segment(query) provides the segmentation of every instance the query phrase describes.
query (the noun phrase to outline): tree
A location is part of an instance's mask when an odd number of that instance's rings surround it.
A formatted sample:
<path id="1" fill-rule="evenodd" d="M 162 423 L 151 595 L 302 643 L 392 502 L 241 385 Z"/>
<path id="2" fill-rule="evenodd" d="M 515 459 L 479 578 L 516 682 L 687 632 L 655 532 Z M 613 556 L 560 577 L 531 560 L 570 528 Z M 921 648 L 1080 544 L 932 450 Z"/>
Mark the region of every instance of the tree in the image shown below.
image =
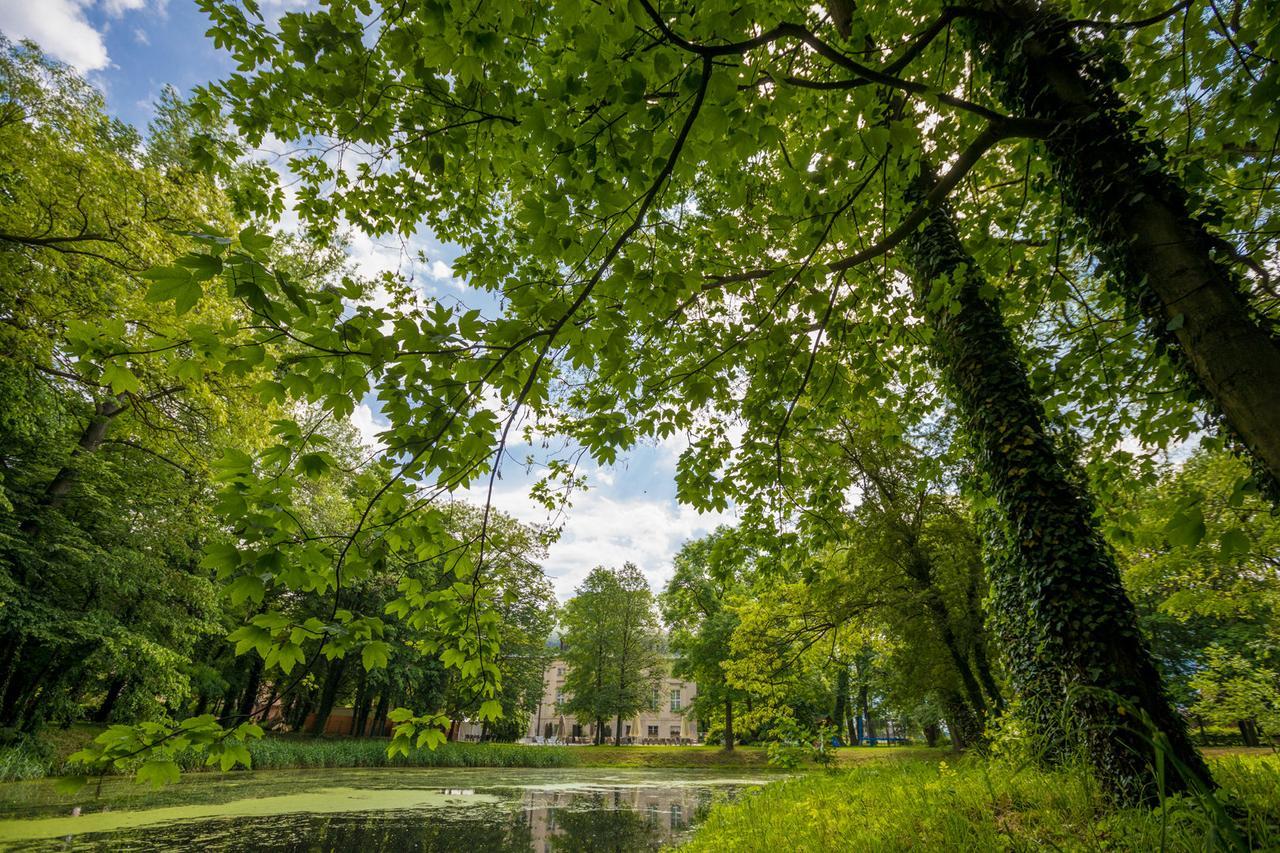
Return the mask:
<path id="1" fill-rule="evenodd" d="M 571 695 L 565 707 L 580 718 L 596 721 L 596 743 L 603 743 L 605 720 L 615 720 L 614 743 L 621 744 L 621 722 L 647 706 L 668 666 L 656 617 L 653 597 L 645 578 L 634 564 L 627 563 L 620 569 L 594 568 L 564 607 L 562 620 L 564 656 L 569 668 L 564 689 Z"/>
<path id="2" fill-rule="evenodd" d="M 1140 619 L 1175 695 L 1202 721 L 1239 728 L 1247 741 L 1255 738 L 1253 715 L 1266 716 L 1269 675 L 1280 661 L 1280 636 L 1276 631 L 1280 592 L 1274 569 L 1280 530 L 1268 500 L 1255 490 L 1246 465 L 1222 450 L 1200 449 L 1178 466 L 1170 466 L 1158 477 L 1146 482 L 1135 479 L 1123 499 L 1109 508 L 1106 527 L 1125 568 L 1125 581 L 1137 605 Z"/>
<path id="3" fill-rule="evenodd" d="M 490 509 L 487 534 L 491 556 L 486 583 L 492 587 L 495 611 L 500 615 L 498 666 L 502 674 L 501 689 L 496 696 L 502 707 L 501 722 L 485 723 L 486 733 L 498 725 L 513 740 L 528 729 L 527 720 L 542 698 L 546 668 L 552 657 L 547 641 L 555 625 L 556 603 L 553 589 L 539 562 L 546 554 L 547 531 L 522 524 L 509 516 Z M 458 502 L 451 509 L 447 523 L 463 539 L 479 537 L 484 520 L 485 509 Z M 454 718 L 470 716 L 478 710 L 480 700 L 463 679 L 451 679 L 451 689 L 446 701 Z"/>
<path id="4" fill-rule="evenodd" d="M 722 526 L 709 536 L 684 543 L 675 558 L 673 575 L 659 598 L 663 619 L 670 632 L 670 650 L 674 657 L 673 674 L 697 682 L 698 692 L 690 708 L 700 721 L 722 720 L 723 749 L 733 751 L 735 744 L 734 707 L 745 698 L 744 692 L 729 685 L 724 666 L 732 655 L 731 641 L 739 619 L 729 604 L 730 597 L 741 593 L 745 566 L 734 564 L 747 556 L 742 548 L 733 548 L 732 531 Z"/>
<path id="5" fill-rule="evenodd" d="M 1100 168 L 1052 152 L 1089 120 L 1090 103 L 1037 113 L 1042 86 L 1083 79 L 1066 32 L 1141 29 L 1121 22 L 1019 17 L 1023 3 L 979 6 L 975 38 L 1037 43 L 1064 65 L 1029 68 L 1024 55 L 942 37 L 967 10 L 906 2 L 850 14 L 781 2 L 743 7 L 721 2 L 678 5 L 498 2 L 478 10 L 441 2 L 410 8 L 388 2 L 372 17 L 355 2 L 284 16 L 274 28 L 229 0 L 205 0 L 216 42 L 232 50 L 240 70 L 200 99 L 210 114 L 225 112 L 253 145 L 267 133 L 357 148 L 377 166 L 349 173 L 342 162 L 303 151 L 289 158 L 302 183 L 300 215 L 322 230 L 343 217 L 375 232 L 410 234 L 424 226 L 465 248 L 457 266 L 475 285 L 501 295 L 504 315 L 490 323 L 435 304 L 421 319 L 385 330 L 378 311 L 342 313 L 255 272 L 266 262 L 242 241 L 227 272 L 273 328 L 342 363 L 335 385 L 310 395 L 337 409 L 375 387 L 391 421 L 387 481 L 366 514 L 376 528 L 409 503 L 402 481 L 428 475 L 445 491 L 487 475 L 492 483 L 512 429 L 527 408 L 605 462 L 641 438 L 693 432 L 678 480 L 679 497 L 704 508 L 746 498 L 782 517 L 809 509 L 792 502 L 830 480 L 824 467 L 786 472 L 794 434 L 828 429 L 859 399 L 921 419 L 930 401 L 902 399 L 936 368 L 958 412 L 981 486 L 996 498 L 996 602 L 1027 631 L 1017 636 L 1018 684 L 1053 697 L 1080 697 L 1102 778 L 1122 797 L 1145 796 L 1150 750 L 1102 694 L 1117 693 L 1158 728 L 1197 785 L 1205 771 L 1164 696 L 1111 557 L 1097 533 L 1085 480 L 1048 425 L 1035 380 L 1061 366 L 1052 349 L 1029 371 L 998 297 L 1046 293 L 1060 303 L 1061 241 L 1023 228 L 1023 212 L 1051 223 L 1055 183 L 1032 183 L 1034 142 L 1041 139 L 1078 186 L 1115 168 L 1139 172 L 1130 148 Z M 1265 391 L 1231 389 L 1225 379 L 1255 355 L 1263 376 L 1274 361 L 1264 323 L 1244 316 L 1258 300 L 1229 299 L 1197 224 L 1164 193 L 1167 174 L 1148 187 L 1192 249 L 1168 251 L 1149 227 L 1127 272 L 1166 280 L 1154 332 L 1191 328 L 1208 389 L 1265 466 L 1273 403 Z M 1192 322 L 1167 308 L 1181 284 L 1164 274 L 1179 255 L 1205 273 L 1210 301 Z M 1232 222 L 1264 223 L 1275 208 L 1271 167 L 1253 164 L 1265 187 L 1255 201 L 1225 190 Z M 1170 40 L 1155 47 L 1115 44 L 1144 71 L 1168 67 L 1179 46 Z M 1218 67 L 1235 37 L 1215 31 L 1195 45 L 1197 67 Z M 458 660 L 482 668 L 488 645 L 459 630 Z M 1098 134 L 1117 144 L 1114 102 L 1101 88 Z M 1182 396 L 1178 428 L 1163 420 L 1150 432 L 1166 440 L 1196 412 Z M 1211 87 L 1214 109 L 1226 109 L 1239 89 L 1197 79 Z M 1011 55 L 1001 86 L 974 70 Z M 1055 246 L 1022 269 L 1024 241 Z M 249 504 L 266 516 L 274 512 L 259 483 Z M 1088 263 L 1079 245 L 1069 240 L 1068 271 Z M 1237 125 L 1266 129 L 1265 121 L 1238 108 Z M 244 549 L 255 568 L 267 535 Z M 1013 115 L 989 105 L 1012 92 Z M 353 548 L 326 557 L 339 572 Z M 1127 215 L 1137 196 L 1124 196 L 1112 209 Z M 251 459 L 238 467 L 248 486 L 256 473 Z M 1098 232 L 1115 247 L 1125 228 Z M 1097 377 L 1061 379 L 1075 391 Z M 1139 345 L 1160 357 L 1150 334 Z"/>
<path id="6" fill-rule="evenodd" d="M 5 658 L 0 691 L 0 723 L 30 731 L 47 719 L 70 721 L 89 703 L 98 719 L 157 720 L 184 707 L 197 648 L 209 633 L 221 630 L 222 606 L 208 572 L 199 565 L 203 546 L 221 533 L 211 515 L 210 464 L 231 440 L 252 447 L 270 414 L 250 391 L 257 369 L 246 361 L 228 371 L 205 371 L 192 337 L 227 323 L 236 313 L 230 299 L 213 298 L 184 312 L 148 300 L 137 276 L 185 251 L 187 241 L 173 232 L 196 219 L 227 226 L 234 205 L 215 180 L 190 167 L 190 109 L 172 96 L 164 100 L 144 143 L 135 130 L 107 116 L 101 95 L 67 68 L 47 59 L 32 45 L 15 45 L 0 36 L 0 88 L 5 106 L 0 121 L 8 179 L 0 208 L 0 390 L 6 415 L 0 418 L 4 517 L 0 529 L 0 644 Z"/>

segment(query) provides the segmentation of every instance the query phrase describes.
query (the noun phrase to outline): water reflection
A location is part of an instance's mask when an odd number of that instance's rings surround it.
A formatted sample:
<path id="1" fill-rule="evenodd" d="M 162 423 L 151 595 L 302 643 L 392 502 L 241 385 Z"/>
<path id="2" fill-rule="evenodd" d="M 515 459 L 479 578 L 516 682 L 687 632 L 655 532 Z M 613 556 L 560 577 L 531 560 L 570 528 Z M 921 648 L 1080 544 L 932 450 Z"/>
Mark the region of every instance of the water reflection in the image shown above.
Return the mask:
<path id="1" fill-rule="evenodd" d="M 118 831 L 66 835 L 64 827 L 76 827 L 76 817 L 58 821 L 58 837 L 11 834 L 17 823 L 0 824 L 0 848 L 7 840 L 19 850 L 87 850 L 332 851 L 534 851 L 538 853 L 568 853 L 572 851 L 654 851 L 686 834 L 715 796 L 729 796 L 752 780 L 721 778 L 669 778 L 664 782 L 647 773 L 635 776 L 614 772 L 602 778 L 503 779 L 495 785 L 447 783 L 452 787 L 402 787 L 419 779 L 380 779 L 384 784 L 360 791 L 372 800 L 362 811 L 300 811 L 284 814 L 234 813 L 241 800 L 226 802 L 227 816 L 197 818 L 147 825 L 145 808 L 134 812 L 140 825 Z M 378 810 L 379 801 L 386 802 L 386 810 Z"/>

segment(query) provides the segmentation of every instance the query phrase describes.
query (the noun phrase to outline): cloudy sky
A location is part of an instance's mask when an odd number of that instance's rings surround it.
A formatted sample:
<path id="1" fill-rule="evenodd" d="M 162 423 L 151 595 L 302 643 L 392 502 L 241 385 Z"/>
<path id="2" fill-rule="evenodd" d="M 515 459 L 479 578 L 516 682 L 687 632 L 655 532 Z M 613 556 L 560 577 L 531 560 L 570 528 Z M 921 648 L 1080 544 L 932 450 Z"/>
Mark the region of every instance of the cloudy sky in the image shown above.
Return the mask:
<path id="1" fill-rule="evenodd" d="M 208 24 L 192 0 L 0 0 L 0 29 L 11 39 L 33 39 L 49 54 L 77 68 L 105 93 L 109 108 L 120 118 L 144 128 L 151 115 L 151 105 L 166 83 L 182 92 L 231 70 L 231 63 L 203 36 Z M 527 522 L 558 522 L 564 530 L 545 566 L 563 600 L 594 565 L 634 561 L 645 573 L 657 592 L 670 574 L 672 557 L 684 540 L 704 534 L 731 517 L 702 514 L 674 502 L 673 467 L 683 444 L 674 439 L 659 446 L 635 449 L 615 465 L 603 469 L 583 461 L 590 488 L 576 497 L 565 518 L 551 519 L 527 497 L 529 478 L 509 465 L 495 491 L 495 505 Z M 356 233 L 352 241 L 352 261 L 367 275 L 390 269 L 407 274 L 426 295 L 486 307 L 492 304 L 453 276 L 451 264 L 458 251 L 423 233 L 408 245 Z M 356 422 L 369 437 L 377 432 L 378 414 L 366 405 L 357 413 Z M 305 6 L 309 0 L 260 0 L 267 15 Z"/>

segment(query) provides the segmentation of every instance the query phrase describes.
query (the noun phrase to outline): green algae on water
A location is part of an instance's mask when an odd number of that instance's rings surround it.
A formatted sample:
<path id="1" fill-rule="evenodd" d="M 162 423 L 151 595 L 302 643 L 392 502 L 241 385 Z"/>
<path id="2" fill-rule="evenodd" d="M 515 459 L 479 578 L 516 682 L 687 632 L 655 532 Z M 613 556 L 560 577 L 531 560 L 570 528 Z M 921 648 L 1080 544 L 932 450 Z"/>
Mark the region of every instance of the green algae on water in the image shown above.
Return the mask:
<path id="1" fill-rule="evenodd" d="M 384 790 L 335 787 L 292 794 L 236 800 L 223 803 L 188 805 L 126 811 L 102 811 L 72 816 L 0 821 L 0 843 L 43 840 L 81 834 L 111 832 L 161 824 L 233 817 L 257 817 L 299 813 L 324 814 L 459 807 L 497 803 L 501 797 L 458 789 L 396 789 Z"/>

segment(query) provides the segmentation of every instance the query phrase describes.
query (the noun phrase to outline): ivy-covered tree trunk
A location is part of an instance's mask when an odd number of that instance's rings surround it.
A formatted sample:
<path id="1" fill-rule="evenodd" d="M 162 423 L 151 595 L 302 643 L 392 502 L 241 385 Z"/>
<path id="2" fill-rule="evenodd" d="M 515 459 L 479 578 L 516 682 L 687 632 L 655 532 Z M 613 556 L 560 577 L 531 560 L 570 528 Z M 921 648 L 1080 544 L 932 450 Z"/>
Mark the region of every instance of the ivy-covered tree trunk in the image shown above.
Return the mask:
<path id="1" fill-rule="evenodd" d="M 1005 704 L 1002 691 L 993 674 L 988 654 L 987 646 L 988 638 L 985 630 L 980 630 L 970 643 L 970 655 L 972 659 L 973 669 L 987 697 L 992 714 L 997 717 L 1005 713 Z M 970 576 L 966 592 L 967 613 L 974 615 L 979 625 L 985 628 L 983 617 L 984 609 L 982 603 L 981 587 L 985 580 L 983 565 L 979 563 Z"/>
<path id="2" fill-rule="evenodd" d="M 1237 274 L 1218 258 L 1233 250 L 1192 213 L 1189 195 L 1164 164 L 1160 148 L 1143 137 L 1135 112 L 1127 108 L 1113 85 L 1114 63 L 1102 63 L 1082 49 L 1066 19 L 1029 0 L 991 0 L 969 26 L 975 55 L 989 72 L 1008 108 L 1024 116 L 1050 120 L 1059 127 L 1043 143 L 1065 202 L 1085 226 L 1095 251 L 1131 304 L 1142 312 L 1158 341 L 1170 350 L 1193 382 L 1215 402 L 1228 424 L 1275 486 L 1280 483 L 1280 336 L 1251 310 Z"/>
<path id="3" fill-rule="evenodd" d="M 983 561 L 986 565 L 991 587 L 991 629 L 1002 657 L 1015 700 L 1016 715 L 1027 725 L 1026 739 L 1031 752 L 1047 765 L 1057 764 L 1066 756 L 1067 746 L 1061 698 L 1061 681 L 1052 663 L 1044 659 L 1033 629 L 1032 611 L 1022 584 L 1019 560 L 1003 521 L 993 513 L 984 513 L 980 521 L 983 532 Z"/>
<path id="4" fill-rule="evenodd" d="M 941 700 L 948 725 L 954 744 L 958 748 L 981 747 L 984 742 L 984 737 L 982 721 L 966 698 L 957 691 L 949 689 L 943 693 Z"/>
<path id="5" fill-rule="evenodd" d="M 1165 767 L 1164 791 L 1183 792 L 1195 783 L 1172 769 L 1172 761 L 1157 762 L 1156 749 L 1166 749 L 1201 785 L 1212 785 L 1206 766 L 1187 735 L 1185 723 L 1168 702 L 1156 667 L 1137 626 L 1136 613 L 1122 585 L 1117 565 L 1094 525 L 1090 503 L 1068 470 L 1073 463 L 1055 448 L 1018 351 L 997 307 L 982 295 L 984 276 L 963 247 L 948 208 L 935 209 L 922 227 L 903 243 L 919 305 L 931 328 L 934 355 L 972 446 L 976 466 L 994 496 L 1016 557 L 993 566 L 998 603 L 1018 609 L 1009 619 L 1024 619 L 1027 628 L 1018 653 L 1035 655 L 1027 666 L 1050 669 L 1060 703 L 1067 705 L 1084 733 L 1090 759 L 1099 778 L 1117 798 L 1126 801 L 1150 800 L 1155 794 L 1153 767 Z M 922 196 L 933 183 L 926 166 L 915 188 Z"/>

